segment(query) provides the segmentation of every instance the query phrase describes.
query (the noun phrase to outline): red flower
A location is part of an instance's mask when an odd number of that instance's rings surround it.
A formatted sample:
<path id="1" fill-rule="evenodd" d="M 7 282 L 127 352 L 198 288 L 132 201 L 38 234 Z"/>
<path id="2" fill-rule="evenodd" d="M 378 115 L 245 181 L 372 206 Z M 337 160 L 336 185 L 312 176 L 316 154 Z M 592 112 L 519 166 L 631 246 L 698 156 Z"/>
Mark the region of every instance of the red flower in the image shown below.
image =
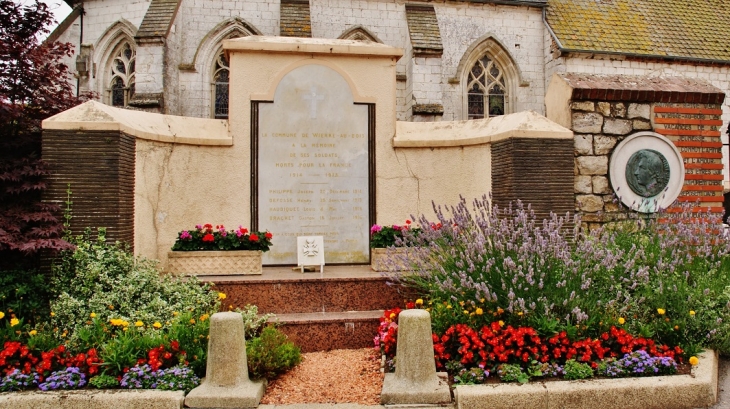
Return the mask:
<path id="1" fill-rule="evenodd" d="M 255 242 L 259 240 L 259 237 L 254 233 L 253 233 L 249 236 L 249 240 Z"/>
<path id="2" fill-rule="evenodd" d="M 214 242 L 214 236 L 211 234 L 209 233 L 205 235 L 204 236 L 202 239 L 203 242 Z"/>
<path id="3" fill-rule="evenodd" d="M 265 235 L 266 239 L 270 239 L 269 240 L 273 237 L 273 234 L 269 232 L 266 232 Z"/>

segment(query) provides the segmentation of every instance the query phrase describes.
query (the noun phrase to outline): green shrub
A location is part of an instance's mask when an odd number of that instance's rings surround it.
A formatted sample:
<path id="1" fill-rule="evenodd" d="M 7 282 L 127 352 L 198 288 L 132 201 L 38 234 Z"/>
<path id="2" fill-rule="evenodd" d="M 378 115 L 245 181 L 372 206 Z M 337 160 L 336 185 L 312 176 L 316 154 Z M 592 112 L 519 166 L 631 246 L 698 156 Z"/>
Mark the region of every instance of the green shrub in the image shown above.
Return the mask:
<path id="1" fill-rule="evenodd" d="M 507 382 L 513 382 L 526 383 L 529 381 L 529 377 L 522 369 L 520 365 L 516 364 L 501 364 L 498 369 L 498 375 L 502 381 Z"/>
<path id="2" fill-rule="evenodd" d="M 593 371 L 590 365 L 571 359 L 572 360 L 567 360 L 563 370 L 564 372 L 564 378 L 568 380 L 573 380 L 584 379 L 589 378 L 593 376 Z"/>
<path id="3" fill-rule="evenodd" d="M 115 388 L 119 387 L 119 382 L 116 377 L 102 374 L 103 375 L 99 375 L 92 377 L 89 381 L 89 385 L 90 385 L 98 389 L 104 389 Z"/>
<path id="4" fill-rule="evenodd" d="M 51 302 L 51 324 L 59 329 L 57 333 L 61 335 L 65 332 L 70 342 L 79 342 L 79 331 L 88 324 L 92 313 L 102 322 L 107 322 L 111 319 L 120 319 L 132 323 L 139 321 L 149 324 L 135 330 L 148 331 L 155 330 L 148 325 L 155 322 L 165 323 L 171 319 L 175 313 L 190 313 L 193 317 L 216 312 L 219 306 L 218 293 L 211 290 L 209 285 L 200 283 L 194 278 L 185 278 L 161 275 L 153 261 L 134 257 L 131 253 L 119 245 L 104 243 L 104 230 L 100 228 L 97 240 L 92 240 L 89 233 L 73 239 L 76 250 L 63 253 L 53 267 L 54 287 L 58 289 L 57 298 Z"/>
<path id="5" fill-rule="evenodd" d="M 248 367 L 249 373 L 252 378 L 262 378 L 271 379 L 295 366 L 301 362 L 301 355 L 300 348 L 289 341 L 285 334 L 273 326 L 267 326 L 262 331 L 260 337 L 254 338 L 246 344 Z"/>
<path id="6" fill-rule="evenodd" d="M 51 295 L 51 286 L 49 282 L 48 277 L 35 270 L 5 270 L 0 272 L 0 311 L 3 311 L 8 316 L 12 313 L 19 317 L 23 317 L 31 323 L 47 320 Z"/>

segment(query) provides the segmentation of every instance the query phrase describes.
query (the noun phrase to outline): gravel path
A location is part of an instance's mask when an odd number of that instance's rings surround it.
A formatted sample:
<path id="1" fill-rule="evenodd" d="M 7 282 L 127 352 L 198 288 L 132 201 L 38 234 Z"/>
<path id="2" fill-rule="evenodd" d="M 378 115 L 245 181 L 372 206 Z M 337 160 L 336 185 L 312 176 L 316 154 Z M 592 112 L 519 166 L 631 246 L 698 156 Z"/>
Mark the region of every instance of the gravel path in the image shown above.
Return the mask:
<path id="1" fill-rule="evenodd" d="M 304 353 L 302 363 L 294 369 L 269 383 L 261 403 L 274 405 L 308 403 L 352 403 L 368 405 L 379 405 L 384 374 L 380 373 L 380 358 L 373 348 L 352 350 L 337 350 L 322 352 Z"/>

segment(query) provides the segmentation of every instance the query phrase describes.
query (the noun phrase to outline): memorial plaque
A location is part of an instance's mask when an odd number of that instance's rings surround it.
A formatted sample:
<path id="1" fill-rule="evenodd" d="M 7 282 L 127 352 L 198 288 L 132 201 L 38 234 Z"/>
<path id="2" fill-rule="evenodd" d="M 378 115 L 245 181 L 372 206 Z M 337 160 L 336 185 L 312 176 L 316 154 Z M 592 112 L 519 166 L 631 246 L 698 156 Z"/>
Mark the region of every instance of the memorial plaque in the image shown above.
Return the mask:
<path id="1" fill-rule="evenodd" d="M 297 264 L 297 236 L 324 236 L 325 258 L 329 264 L 369 262 L 370 189 L 371 171 L 369 157 L 369 105 L 355 104 L 349 85 L 339 73 L 327 67 L 319 65 L 307 65 L 295 69 L 282 78 L 276 89 L 273 103 L 258 102 L 258 122 L 253 128 L 256 132 L 254 150 L 256 179 L 254 219 L 259 229 L 266 229 L 274 233 L 274 245 L 269 252 L 264 253 L 264 265 Z"/>

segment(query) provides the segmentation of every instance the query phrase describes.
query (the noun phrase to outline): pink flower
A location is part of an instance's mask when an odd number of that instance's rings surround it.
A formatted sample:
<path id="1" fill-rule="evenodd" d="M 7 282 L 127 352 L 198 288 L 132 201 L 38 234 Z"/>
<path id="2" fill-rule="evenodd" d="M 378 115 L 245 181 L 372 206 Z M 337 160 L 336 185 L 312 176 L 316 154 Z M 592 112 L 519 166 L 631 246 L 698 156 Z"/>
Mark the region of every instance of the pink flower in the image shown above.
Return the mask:
<path id="1" fill-rule="evenodd" d="M 239 230 L 237 231 L 236 232 L 236 236 L 239 238 L 243 236 L 243 233 Z"/>
<path id="2" fill-rule="evenodd" d="M 199 224 L 194 227 L 198 230 L 201 230 L 202 229 L 202 225 Z"/>
<path id="3" fill-rule="evenodd" d="M 192 238 L 191 237 L 190 233 L 186 230 L 184 231 L 182 231 L 180 235 L 180 239 L 184 240 L 188 240 Z"/>
<path id="4" fill-rule="evenodd" d="M 371 232 L 371 234 L 373 234 L 382 230 L 382 227 L 376 224 L 372 226 L 370 230 Z"/>

